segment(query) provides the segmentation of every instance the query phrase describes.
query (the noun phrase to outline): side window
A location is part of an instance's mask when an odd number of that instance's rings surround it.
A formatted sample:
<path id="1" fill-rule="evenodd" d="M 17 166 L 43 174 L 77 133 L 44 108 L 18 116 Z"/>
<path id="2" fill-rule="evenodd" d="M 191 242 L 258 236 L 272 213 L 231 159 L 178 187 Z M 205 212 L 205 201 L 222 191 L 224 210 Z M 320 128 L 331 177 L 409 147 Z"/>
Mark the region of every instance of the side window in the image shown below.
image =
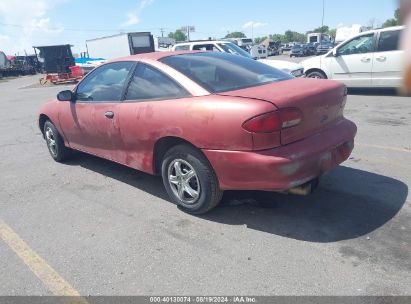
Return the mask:
<path id="1" fill-rule="evenodd" d="M 179 45 L 181 46 L 176 46 L 175 49 L 177 51 L 190 50 L 189 45 Z"/>
<path id="2" fill-rule="evenodd" d="M 105 102 L 120 101 L 124 86 L 126 80 L 130 71 L 135 63 L 131 62 L 117 62 L 104 65 L 97 69 L 88 76 L 78 85 L 76 93 L 78 101 L 91 102 Z"/>
<path id="3" fill-rule="evenodd" d="M 360 54 L 373 52 L 374 48 L 374 34 L 370 34 L 358 37 L 357 37 L 348 42 L 338 49 L 338 54 L 343 55 Z"/>
<path id="4" fill-rule="evenodd" d="M 399 49 L 399 43 L 401 32 L 400 30 L 396 31 L 389 31 L 381 32 L 380 35 L 378 43 L 378 51 L 381 52 L 390 51 L 394 51 Z"/>
<path id="5" fill-rule="evenodd" d="M 191 96 L 188 92 L 176 83 L 170 78 L 156 69 L 145 64 L 139 63 L 139 65 L 134 73 L 126 94 L 126 100 L 150 100 L 155 99 L 159 100 L 164 99 L 176 99 Z"/>
<path id="6" fill-rule="evenodd" d="M 197 50 L 208 51 L 220 52 L 220 50 L 213 44 L 198 44 L 200 45 L 195 45 L 193 46 L 193 50 Z"/>

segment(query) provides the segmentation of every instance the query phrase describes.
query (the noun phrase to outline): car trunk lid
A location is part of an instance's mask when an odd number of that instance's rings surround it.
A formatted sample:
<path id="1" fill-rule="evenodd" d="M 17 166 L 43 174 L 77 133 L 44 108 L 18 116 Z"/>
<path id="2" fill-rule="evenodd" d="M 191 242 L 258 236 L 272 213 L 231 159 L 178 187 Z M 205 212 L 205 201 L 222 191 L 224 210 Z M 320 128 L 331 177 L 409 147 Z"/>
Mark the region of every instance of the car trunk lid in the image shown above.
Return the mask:
<path id="1" fill-rule="evenodd" d="M 281 144 L 285 145 L 313 135 L 329 125 L 335 123 L 343 117 L 343 111 L 346 100 L 346 89 L 344 85 L 334 81 L 313 79 L 295 79 L 284 81 L 233 91 L 220 93 L 219 95 L 257 99 L 272 102 L 279 110 L 289 108 L 298 108 L 302 113 L 303 117 L 302 121 L 299 125 L 287 128 L 281 130 Z"/>

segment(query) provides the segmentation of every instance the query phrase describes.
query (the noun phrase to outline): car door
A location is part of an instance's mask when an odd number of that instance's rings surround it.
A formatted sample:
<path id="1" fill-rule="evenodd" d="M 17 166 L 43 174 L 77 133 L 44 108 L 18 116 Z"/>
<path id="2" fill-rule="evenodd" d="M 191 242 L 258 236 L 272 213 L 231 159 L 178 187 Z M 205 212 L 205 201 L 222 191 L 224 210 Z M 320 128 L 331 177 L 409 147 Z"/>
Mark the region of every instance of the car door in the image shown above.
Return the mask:
<path id="1" fill-rule="evenodd" d="M 375 33 L 371 33 L 355 37 L 336 49 L 336 56 L 330 55 L 330 65 L 331 77 L 332 79 L 341 81 L 350 87 L 370 87 L 372 83 L 372 69 L 374 53 L 375 37 Z"/>
<path id="2" fill-rule="evenodd" d="M 82 81 L 80 82 L 75 91 L 75 100 L 71 102 L 66 102 L 60 110 L 59 119 L 66 139 L 72 148 L 90 153 L 107 159 L 116 160 L 120 158 L 119 153 L 122 149 L 122 145 L 118 113 L 120 102 L 124 93 L 125 85 L 131 71 L 136 64 L 133 62 L 116 62 L 103 65 L 92 72 Z"/>
<path id="3" fill-rule="evenodd" d="M 179 132 L 178 129 L 179 117 L 173 115 L 178 107 L 176 104 L 178 100 L 180 106 L 191 101 L 191 94 L 171 78 L 152 66 L 144 63 L 139 63 L 137 68 L 132 76 L 125 96 L 125 100 L 120 104 L 120 122 L 122 129 L 122 136 L 125 150 L 124 159 L 120 162 L 126 165 L 147 172 L 151 172 L 153 163 L 153 146 L 158 137 L 165 133 L 170 134 Z M 175 124 L 164 123 L 171 120 L 177 119 Z"/>
<path id="4" fill-rule="evenodd" d="M 402 75 L 402 63 L 404 52 L 399 49 L 399 43 L 402 30 L 386 30 L 388 31 L 383 31 L 378 35 L 376 52 L 374 56 L 374 60 L 372 74 L 372 86 L 377 87 L 398 87 L 401 85 Z"/>

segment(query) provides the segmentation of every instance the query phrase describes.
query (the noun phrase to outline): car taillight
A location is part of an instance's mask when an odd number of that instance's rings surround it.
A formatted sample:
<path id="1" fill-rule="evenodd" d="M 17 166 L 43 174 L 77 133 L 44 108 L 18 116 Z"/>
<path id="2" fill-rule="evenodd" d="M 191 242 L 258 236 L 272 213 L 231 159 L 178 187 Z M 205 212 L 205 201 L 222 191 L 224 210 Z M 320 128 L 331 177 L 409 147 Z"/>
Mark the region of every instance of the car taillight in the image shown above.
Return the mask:
<path id="1" fill-rule="evenodd" d="M 278 111 L 274 111 L 276 112 L 271 112 L 260 115 L 250 119 L 243 124 L 243 128 L 248 131 L 250 132 L 259 133 L 269 133 L 277 131 L 281 129 L 281 120 Z"/>
<path id="2" fill-rule="evenodd" d="M 300 110 L 296 108 L 287 108 L 267 113 L 254 117 L 244 122 L 243 127 L 246 131 L 257 133 L 270 133 L 295 126 L 301 123 L 302 119 L 302 114 Z"/>

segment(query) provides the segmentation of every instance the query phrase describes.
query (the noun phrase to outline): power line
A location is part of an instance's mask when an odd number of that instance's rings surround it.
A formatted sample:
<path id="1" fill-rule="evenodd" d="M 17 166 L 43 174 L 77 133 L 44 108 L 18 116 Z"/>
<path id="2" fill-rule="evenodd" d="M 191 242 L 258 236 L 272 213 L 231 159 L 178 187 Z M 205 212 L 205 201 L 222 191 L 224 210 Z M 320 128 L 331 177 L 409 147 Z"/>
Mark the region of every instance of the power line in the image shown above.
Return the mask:
<path id="1" fill-rule="evenodd" d="M 49 30 L 59 30 L 66 31 L 87 32 L 121 32 L 126 30 L 124 29 L 84 29 L 74 28 L 54 27 L 48 27 Z M 14 24 L 0 22 L 0 25 L 13 27 L 25 29 L 29 28 L 32 29 L 41 29 L 41 27 L 37 26 L 29 26 Z M 156 30 L 164 31 L 164 29 L 168 29 L 164 27 L 162 28 L 139 28 L 139 30 L 153 31 Z"/>

